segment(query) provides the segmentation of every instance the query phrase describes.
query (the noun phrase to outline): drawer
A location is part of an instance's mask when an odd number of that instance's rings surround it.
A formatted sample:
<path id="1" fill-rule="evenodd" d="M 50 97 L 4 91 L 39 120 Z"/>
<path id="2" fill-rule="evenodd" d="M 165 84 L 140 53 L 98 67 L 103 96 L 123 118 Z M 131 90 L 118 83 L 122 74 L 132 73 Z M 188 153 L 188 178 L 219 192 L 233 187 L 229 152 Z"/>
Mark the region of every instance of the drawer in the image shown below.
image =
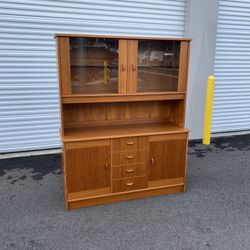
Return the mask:
<path id="1" fill-rule="evenodd" d="M 128 164 L 135 163 L 140 160 L 138 158 L 138 154 L 139 152 L 137 151 L 128 151 L 130 152 L 126 152 L 122 153 L 122 164 Z"/>
<path id="2" fill-rule="evenodd" d="M 121 192 L 133 190 L 142 189 L 147 187 L 147 180 L 145 176 L 139 176 L 141 177 L 137 177 L 125 178 L 116 180 L 112 180 L 112 192 Z"/>
<path id="3" fill-rule="evenodd" d="M 122 167 L 122 176 L 123 178 L 137 176 L 141 176 L 146 175 L 146 164 L 144 163 L 136 163 L 138 164 L 134 164 L 124 165 Z"/>
<path id="4" fill-rule="evenodd" d="M 127 137 L 129 138 L 113 139 L 112 140 L 112 150 L 113 152 L 122 151 L 131 151 L 141 149 L 146 149 L 147 147 L 147 137 Z"/>
<path id="5" fill-rule="evenodd" d="M 138 163 L 134 164 L 129 164 L 117 166 L 113 166 L 112 169 L 112 179 L 117 179 L 131 177 L 137 176 L 141 176 L 146 175 L 146 163 Z"/>
<path id="6" fill-rule="evenodd" d="M 114 152 L 112 156 L 112 165 L 133 164 L 134 163 L 145 162 L 147 157 L 147 151 L 145 150 L 139 150 L 137 151 L 119 152 Z"/>

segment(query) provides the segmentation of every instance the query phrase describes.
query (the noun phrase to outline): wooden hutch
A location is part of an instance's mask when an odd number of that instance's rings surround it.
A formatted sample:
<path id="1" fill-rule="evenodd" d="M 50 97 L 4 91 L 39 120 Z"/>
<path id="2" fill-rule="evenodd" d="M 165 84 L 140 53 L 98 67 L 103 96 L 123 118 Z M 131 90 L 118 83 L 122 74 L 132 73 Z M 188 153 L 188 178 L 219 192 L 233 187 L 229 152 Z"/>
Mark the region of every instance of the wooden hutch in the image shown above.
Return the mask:
<path id="1" fill-rule="evenodd" d="M 67 34 L 56 34 L 60 88 L 61 112 L 61 137 L 63 145 L 63 164 L 65 203 L 66 209 L 70 209 L 131 199 L 181 192 L 185 190 L 188 131 L 185 127 L 185 114 L 190 38 L 131 37 Z"/>

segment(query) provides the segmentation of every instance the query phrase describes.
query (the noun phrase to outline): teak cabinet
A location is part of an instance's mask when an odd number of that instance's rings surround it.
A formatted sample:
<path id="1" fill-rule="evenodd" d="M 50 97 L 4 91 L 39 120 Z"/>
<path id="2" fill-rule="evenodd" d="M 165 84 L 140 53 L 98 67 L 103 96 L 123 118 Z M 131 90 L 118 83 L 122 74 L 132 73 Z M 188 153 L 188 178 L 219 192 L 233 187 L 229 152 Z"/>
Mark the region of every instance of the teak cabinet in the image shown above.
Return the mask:
<path id="1" fill-rule="evenodd" d="M 63 146 L 63 164 L 65 203 L 66 209 L 78 208 L 93 205 L 179 192 L 183 192 L 185 187 L 188 129 L 184 127 L 190 39 L 183 38 L 126 37 L 70 34 L 56 34 L 60 88 L 61 118 L 61 135 Z"/>

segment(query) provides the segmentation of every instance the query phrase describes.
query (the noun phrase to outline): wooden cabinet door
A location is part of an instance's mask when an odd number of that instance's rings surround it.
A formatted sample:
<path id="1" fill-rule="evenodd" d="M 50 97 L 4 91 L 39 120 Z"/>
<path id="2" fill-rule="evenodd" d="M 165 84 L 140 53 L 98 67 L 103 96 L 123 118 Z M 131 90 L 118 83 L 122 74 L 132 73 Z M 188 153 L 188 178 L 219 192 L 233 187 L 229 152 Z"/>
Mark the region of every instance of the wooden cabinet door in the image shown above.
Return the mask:
<path id="1" fill-rule="evenodd" d="M 110 140 L 98 140 L 98 141 L 66 143 L 65 154 L 65 169 L 67 188 L 69 193 L 74 192 L 110 187 L 111 175 L 110 163 L 111 153 Z"/>
<path id="2" fill-rule="evenodd" d="M 175 138 L 176 135 L 151 136 L 149 139 L 149 157 L 150 161 L 149 166 L 149 181 L 185 177 L 186 155 L 187 139 L 185 134 L 181 135 L 177 135 L 177 138 Z"/>
<path id="3" fill-rule="evenodd" d="M 86 94 L 122 94 L 126 93 L 127 75 L 128 68 L 127 61 L 127 40 L 112 38 L 84 37 L 60 37 L 57 39 L 58 47 L 58 59 L 60 71 L 61 90 L 63 95 Z"/>
<path id="4" fill-rule="evenodd" d="M 137 92 L 138 73 L 137 65 L 138 57 L 138 41 L 136 40 L 129 40 L 128 43 L 128 76 L 127 89 L 127 93 L 130 94 L 136 94 Z"/>
<path id="5" fill-rule="evenodd" d="M 128 74 L 127 93 L 130 94 L 140 93 L 175 92 L 179 91 L 182 92 L 186 90 L 187 72 L 189 56 L 189 43 L 185 41 L 163 40 L 155 40 L 141 39 L 139 40 L 129 40 L 128 45 Z"/>

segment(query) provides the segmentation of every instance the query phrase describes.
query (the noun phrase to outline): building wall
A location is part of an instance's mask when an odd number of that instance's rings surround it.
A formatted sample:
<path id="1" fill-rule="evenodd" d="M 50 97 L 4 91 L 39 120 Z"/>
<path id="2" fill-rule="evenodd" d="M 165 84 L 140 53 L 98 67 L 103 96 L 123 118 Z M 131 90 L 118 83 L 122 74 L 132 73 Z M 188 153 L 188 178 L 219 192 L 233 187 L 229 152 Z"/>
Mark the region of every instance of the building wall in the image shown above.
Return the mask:
<path id="1" fill-rule="evenodd" d="M 207 77 L 214 74 L 214 59 L 216 43 L 217 20 L 219 0 L 202 1 L 198 0 L 187 0 L 186 23 L 185 32 L 185 36 L 192 38 L 190 60 L 188 87 L 187 109 L 186 118 L 186 126 L 191 129 L 190 135 L 190 139 L 202 138 L 203 130 L 203 124 L 205 103 L 206 85 Z"/>
<path id="2" fill-rule="evenodd" d="M 124 1 L 106 0 L 85 0 L 80 2 L 76 0 L 69 0 L 55 1 L 45 0 L 37 2 L 30 0 L 7 0 L 1 1 L 0 16 L 0 116 L 0 153 L 41 149 L 56 148 L 60 147 L 59 128 L 59 100 L 54 33 L 77 33 L 151 36 L 192 37 L 188 89 L 187 112 L 186 126 L 191 129 L 190 139 L 202 138 L 206 83 L 207 78 L 210 74 L 214 74 L 214 64 L 216 69 L 215 107 L 213 132 L 217 132 L 219 127 L 226 131 L 231 130 L 225 125 L 235 117 L 233 124 L 234 130 L 238 130 L 249 125 L 249 108 L 247 104 L 249 93 L 249 52 L 248 39 L 249 3 L 244 0 L 231 1 L 219 0 L 202 1 L 198 0 L 158 0 L 154 1 L 146 0 L 128 0 Z M 236 56 L 241 52 L 241 56 L 234 66 L 235 71 L 228 70 L 228 62 L 218 56 L 227 51 L 227 56 L 231 56 L 232 47 Z M 231 103 L 235 104 L 234 113 L 227 109 Z M 216 37 L 218 13 L 219 17 L 216 50 Z M 225 81 L 221 80 L 229 75 L 233 79 Z M 224 36 L 234 39 L 225 42 Z M 245 106 L 239 107 L 243 101 Z M 220 12 L 217 11 L 220 3 Z M 243 121 L 239 127 L 239 121 Z M 217 54 L 215 59 L 215 49 Z M 243 66 L 238 64 L 243 62 Z"/>
<path id="3" fill-rule="evenodd" d="M 0 17 L 0 117 L 0 153 L 41 149 L 55 148 L 60 147 L 59 128 L 59 101 L 57 75 L 56 56 L 54 33 L 77 33 L 155 36 L 182 37 L 184 33 L 185 15 L 185 0 L 174 1 L 170 0 L 128 0 L 124 1 L 108 0 L 86 0 L 82 1 L 72 0 L 44 0 L 40 1 L 26 0 L 1 0 Z"/>

